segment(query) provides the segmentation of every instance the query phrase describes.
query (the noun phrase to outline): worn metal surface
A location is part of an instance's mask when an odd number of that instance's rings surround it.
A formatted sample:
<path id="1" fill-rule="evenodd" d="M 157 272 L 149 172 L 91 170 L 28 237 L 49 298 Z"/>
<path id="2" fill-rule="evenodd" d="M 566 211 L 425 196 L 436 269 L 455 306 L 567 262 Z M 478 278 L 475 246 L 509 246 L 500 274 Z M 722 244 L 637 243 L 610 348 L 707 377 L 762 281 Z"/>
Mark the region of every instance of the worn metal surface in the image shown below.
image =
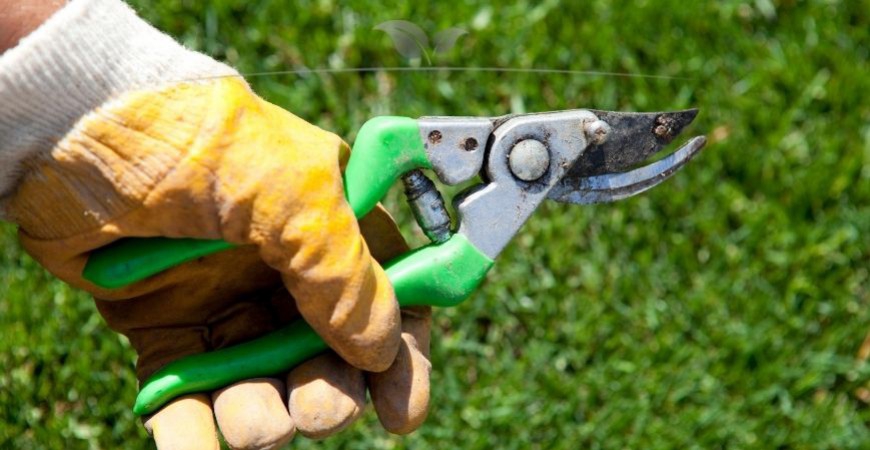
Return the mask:
<path id="1" fill-rule="evenodd" d="M 484 171 L 485 178 L 489 182 L 468 190 L 456 199 L 456 208 L 459 214 L 459 227 L 457 232 L 464 235 L 470 242 L 489 258 L 495 259 L 541 202 L 545 200 L 549 192 L 569 170 L 588 145 L 584 124 L 599 119 L 591 112 L 584 109 L 559 112 L 514 116 L 502 122 L 493 132 Z M 531 182 L 521 180 L 514 176 L 509 166 L 509 152 L 519 141 L 533 139 L 545 145 L 549 153 L 549 164 L 545 173 L 539 178 Z"/>
<path id="2" fill-rule="evenodd" d="M 605 174 L 576 179 L 563 180 L 549 192 L 548 198 L 561 202 L 576 204 L 590 204 L 617 201 L 643 192 L 661 183 L 670 177 L 692 159 L 702 149 L 707 141 L 702 135 L 692 139 L 677 151 L 667 157 L 648 165 L 628 172 Z"/>
<path id="3" fill-rule="evenodd" d="M 415 219 L 425 235 L 433 242 L 438 243 L 447 241 L 451 234 L 451 220 L 439 191 L 435 188 L 434 183 L 419 170 L 414 170 L 402 176 L 402 180 L 405 187 L 405 194 L 410 205 Z"/>
<path id="4" fill-rule="evenodd" d="M 481 168 L 486 150 L 487 141 L 493 129 L 493 120 L 488 118 L 472 117 L 432 117 L 419 117 L 418 122 L 427 155 L 439 179 L 446 184 L 453 185 L 466 181 L 477 175 Z"/>
<path id="5" fill-rule="evenodd" d="M 610 127 L 611 131 L 603 144 L 590 146 L 565 178 L 567 184 L 584 177 L 608 173 L 624 172 L 635 167 L 668 145 L 697 115 L 698 109 L 680 111 L 647 113 L 617 112 L 591 110 L 598 118 L 606 122 Z"/>
<path id="6" fill-rule="evenodd" d="M 458 184 L 480 175 L 485 183 L 466 190 L 454 200 L 458 214 L 458 231 L 489 257 L 495 258 L 544 199 L 548 198 L 565 203 L 584 204 L 616 201 L 645 191 L 668 179 L 702 149 L 706 139 L 698 136 L 666 158 L 643 167 L 631 170 L 670 143 L 696 117 L 698 110 L 693 109 L 673 112 L 640 113 L 577 110 L 511 115 L 488 118 L 462 117 L 423 117 L 418 120 L 428 156 L 439 179 L 447 184 Z M 430 239 L 442 239 L 449 234 L 450 218 L 431 194 L 438 192 L 432 187 L 415 188 L 426 194 L 412 201 L 415 214 Z M 407 183 L 424 183 L 415 175 Z"/>

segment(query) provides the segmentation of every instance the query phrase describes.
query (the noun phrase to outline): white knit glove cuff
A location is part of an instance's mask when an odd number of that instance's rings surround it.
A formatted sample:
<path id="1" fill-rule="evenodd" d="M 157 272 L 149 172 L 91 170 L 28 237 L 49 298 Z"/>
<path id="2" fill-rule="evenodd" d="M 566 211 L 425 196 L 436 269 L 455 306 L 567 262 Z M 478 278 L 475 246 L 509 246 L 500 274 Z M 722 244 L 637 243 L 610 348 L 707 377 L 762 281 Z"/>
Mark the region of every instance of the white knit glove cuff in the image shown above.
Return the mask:
<path id="1" fill-rule="evenodd" d="M 50 18 L 38 29 L 0 57 L 0 199 L 13 191 L 24 161 L 51 150 L 71 129 L 81 117 L 118 95 L 130 90 L 155 88 L 168 84 L 199 78 L 238 75 L 233 69 L 202 54 L 188 50 L 138 17 L 132 9 L 120 0 L 73 0 Z"/>

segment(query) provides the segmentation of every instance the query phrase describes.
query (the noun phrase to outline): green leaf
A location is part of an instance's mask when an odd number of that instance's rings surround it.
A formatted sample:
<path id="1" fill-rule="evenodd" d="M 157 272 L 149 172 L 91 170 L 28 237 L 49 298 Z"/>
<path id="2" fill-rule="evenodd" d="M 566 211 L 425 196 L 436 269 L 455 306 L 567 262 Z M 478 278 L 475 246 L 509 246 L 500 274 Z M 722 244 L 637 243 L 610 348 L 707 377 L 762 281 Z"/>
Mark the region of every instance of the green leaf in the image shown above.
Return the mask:
<path id="1" fill-rule="evenodd" d="M 468 33 L 468 31 L 464 29 L 456 27 L 450 27 L 435 34 L 434 39 L 434 54 L 443 54 L 449 52 L 455 45 L 459 37 Z"/>
<path id="2" fill-rule="evenodd" d="M 429 46 L 429 41 L 425 32 L 415 24 L 404 20 L 391 20 L 376 25 L 374 29 L 386 32 L 392 39 L 396 49 L 403 57 L 410 59 L 415 59 L 427 54 L 426 50 Z"/>

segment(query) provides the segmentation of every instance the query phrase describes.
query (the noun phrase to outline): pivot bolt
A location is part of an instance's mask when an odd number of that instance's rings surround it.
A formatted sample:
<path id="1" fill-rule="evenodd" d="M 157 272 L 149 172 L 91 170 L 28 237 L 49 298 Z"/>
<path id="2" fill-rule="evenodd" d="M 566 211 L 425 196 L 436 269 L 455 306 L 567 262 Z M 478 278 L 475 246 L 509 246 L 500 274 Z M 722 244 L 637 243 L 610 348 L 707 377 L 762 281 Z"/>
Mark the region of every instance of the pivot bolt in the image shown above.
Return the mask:
<path id="1" fill-rule="evenodd" d="M 538 179 L 545 174 L 549 166 L 549 153 L 545 145 L 539 141 L 532 139 L 527 139 L 517 143 L 511 150 L 509 157 L 509 166 L 512 173 L 518 178 L 524 181 L 533 181 Z"/>

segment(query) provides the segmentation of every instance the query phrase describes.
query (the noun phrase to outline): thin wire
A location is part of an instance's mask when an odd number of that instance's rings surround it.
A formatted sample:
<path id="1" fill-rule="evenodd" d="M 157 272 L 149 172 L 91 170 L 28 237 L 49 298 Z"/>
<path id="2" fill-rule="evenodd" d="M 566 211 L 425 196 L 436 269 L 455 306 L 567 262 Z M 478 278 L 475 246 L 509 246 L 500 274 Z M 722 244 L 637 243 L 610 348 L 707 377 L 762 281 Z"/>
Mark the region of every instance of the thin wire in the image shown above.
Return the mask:
<path id="1" fill-rule="evenodd" d="M 535 68 L 472 67 L 433 66 L 431 67 L 364 67 L 342 68 L 321 68 L 243 73 L 237 76 L 249 78 L 254 77 L 285 75 L 298 75 L 344 73 L 396 72 L 487 72 L 510 73 L 553 74 L 620 77 L 625 78 L 639 78 L 677 80 L 692 80 L 692 78 L 675 76 L 617 72 Z M 182 80 L 179 81 L 193 81 L 234 77 L 238 75 L 220 75 Z"/>

